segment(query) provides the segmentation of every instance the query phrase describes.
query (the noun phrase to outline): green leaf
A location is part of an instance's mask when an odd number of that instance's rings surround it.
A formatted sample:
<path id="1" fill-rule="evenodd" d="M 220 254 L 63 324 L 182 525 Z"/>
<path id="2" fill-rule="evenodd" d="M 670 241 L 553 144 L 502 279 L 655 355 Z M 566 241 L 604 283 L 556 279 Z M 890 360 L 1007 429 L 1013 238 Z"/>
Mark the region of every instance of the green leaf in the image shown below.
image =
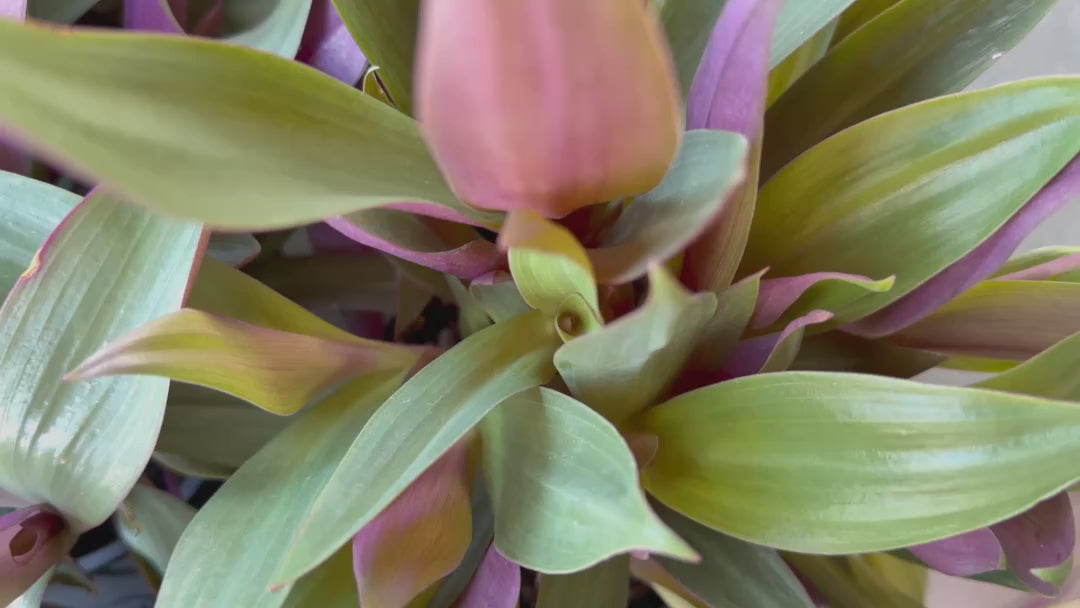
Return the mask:
<path id="1" fill-rule="evenodd" d="M 785 557 L 795 570 L 824 595 L 835 608 L 863 608 L 870 606 L 885 608 L 921 608 L 923 603 L 907 596 L 883 581 L 859 580 L 846 559 L 824 556 L 789 554 Z"/>
<path id="2" fill-rule="evenodd" d="M 479 301 L 490 318 L 497 323 L 505 321 L 526 313 L 532 310 L 522 297 L 516 284 L 507 276 L 505 280 L 496 280 L 489 283 L 472 282 L 469 290 Z"/>
<path id="3" fill-rule="evenodd" d="M 110 339 L 179 307 L 191 271 L 202 228 L 198 225 L 170 220 L 127 206 L 98 191 L 76 208 L 51 235 L 0 310 L 0 402 L 4 402 L 2 428 L 18 430 L 0 436 L 0 488 L 32 504 L 44 501 L 59 510 L 77 533 L 103 522 L 128 492 L 149 459 L 161 421 L 168 384 L 166 380 L 149 378 L 118 378 L 69 384 L 61 379 L 66 372 Z"/>
<path id="4" fill-rule="evenodd" d="M 832 48 L 826 56 L 807 72 L 767 111 L 761 174 L 767 178 L 798 155 L 829 136 L 866 119 L 926 99 L 962 90 L 1013 45 L 1017 44 L 1057 0 L 902 0 Z"/>
<path id="5" fill-rule="evenodd" d="M 717 298 L 716 312 L 703 330 L 693 352 L 687 362 L 686 374 L 696 374 L 707 375 L 719 371 L 742 336 L 753 314 L 759 293 L 760 279 L 763 273 L 759 272 L 743 279 L 720 292 Z"/>
<path id="6" fill-rule="evenodd" d="M 1080 247 L 1070 246 L 1050 246 L 1032 250 L 1011 258 L 995 272 L 992 278 L 998 278 L 1025 270 L 1063 258 L 1080 254 Z M 1068 271 L 1065 277 L 1055 276 L 1049 280 L 1069 280 L 1073 273 Z"/>
<path id="7" fill-rule="evenodd" d="M 0 170 L 0 215 L 5 221 L 0 225 L 0 294 L 7 295 L 21 274 L 27 269 L 39 247 L 43 244 L 48 236 L 76 206 L 80 199 L 77 195 L 34 179 Z"/>
<path id="8" fill-rule="evenodd" d="M 458 307 L 459 313 L 459 326 L 464 337 L 471 335 L 491 325 L 492 321 L 488 316 L 481 301 L 458 279 L 449 275 L 445 275 L 446 281 L 455 303 Z"/>
<path id="9" fill-rule="evenodd" d="M 899 2 L 901 0 L 856 0 L 840 16 L 833 40 L 833 45 L 837 44 L 859 28 Z"/>
<path id="10" fill-rule="evenodd" d="M 243 400 L 204 387 L 176 382 L 170 384 L 169 394 L 162 426 L 155 449 L 154 459 L 160 464 L 183 475 L 211 479 L 226 479 L 245 462 L 291 422 L 291 418 L 277 415 L 255 407 Z"/>
<path id="11" fill-rule="evenodd" d="M 160 574 L 165 572 L 171 555 L 184 530 L 196 513 L 196 509 L 185 502 L 156 488 L 139 483 L 135 485 L 121 504 L 114 519 L 119 537 L 131 550 L 143 558 Z"/>
<path id="12" fill-rule="evenodd" d="M 1062 340 L 1051 347 L 1019 365 L 975 385 L 984 388 L 1060 400 L 1080 401 L 1080 375 L 1076 374 L 1077 364 L 1080 359 L 1080 333 L 1076 333 Z"/>
<path id="13" fill-rule="evenodd" d="M 564 575 L 546 574 L 540 576 L 537 608 L 625 608 L 629 599 L 629 556 L 621 555 L 611 558 L 584 570 Z"/>
<path id="14" fill-rule="evenodd" d="M 367 59 L 379 69 L 378 75 L 396 106 L 408 115 L 412 113 L 412 96 L 414 49 L 416 45 L 417 24 L 419 19 L 419 0 L 334 0 L 334 4 L 341 15 L 343 21 Z"/>
<path id="15" fill-rule="evenodd" d="M 359 604 L 356 581 L 353 571 L 353 557 L 351 545 L 347 544 L 336 552 L 333 556 L 309 574 L 303 577 L 294 584 L 282 606 L 286 608 L 356 608 Z"/>
<path id="16" fill-rule="evenodd" d="M 521 392 L 505 400 L 485 418 L 482 425 L 483 466 L 495 515 L 495 545 L 505 557 L 527 568 L 546 573 L 569 573 L 591 566 L 613 556 L 635 550 L 667 554 L 682 559 L 694 559 L 695 553 L 662 523 L 648 505 L 638 483 L 636 464 L 628 446 L 613 426 L 582 403 L 549 389 L 539 388 Z"/>
<path id="17" fill-rule="evenodd" d="M 59 23 L 73 23 L 81 17 L 96 4 L 99 0 L 27 0 L 27 15 L 31 18 Z"/>
<path id="18" fill-rule="evenodd" d="M 685 134 L 678 156 L 661 183 L 654 189 L 634 199 L 618 219 L 602 236 L 598 246 L 587 251 L 601 283 L 612 284 L 627 282 L 643 276 L 651 265 L 664 262 L 684 249 L 722 208 L 728 197 L 744 178 L 747 144 L 745 138 L 732 132 L 697 130 Z"/>
<path id="19" fill-rule="evenodd" d="M 665 0 L 661 9 L 661 17 L 671 50 L 681 86 L 682 98 L 687 98 L 693 80 L 714 27 L 728 0 Z M 775 68 L 840 14 L 854 0 L 786 0 L 779 15 L 771 46 L 770 68 Z"/>
<path id="20" fill-rule="evenodd" d="M 315 308 L 326 307 L 394 313 L 396 303 L 398 273 L 389 258 L 377 254 L 359 255 L 344 253 L 321 253 L 303 257 L 270 257 L 256 261 L 244 267 L 244 272 L 289 299 L 305 307 Z"/>
<path id="21" fill-rule="evenodd" d="M 172 556 L 156 605 L 160 608 L 208 608 L 222 606 L 258 606 L 262 608 L 281 606 L 290 594 L 288 588 L 273 592 L 269 589 L 273 572 L 283 559 L 291 537 L 301 526 L 314 500 L 355 437 L 378 407 L 402 382 L 402 374 L 389 374 L 378 378 L 362 378 L 347 385 L 307 412 L 269 443 L 231 477 L 198 512 L 182 536 Z"/>
<path id="22" fill-rule="evenodd" d="M 275 414 L 288 415 L 295 413 L 335 386 L 361 375 L 396 370 L 406 371 L 416 364 L 422 351 L 411 347 L 358 338 L 348 341 L 334 341 L 260 327 L 193 309 L 185 309 L 164 317 L 119 337 L 81 363 L 64 378 L 71 380 L 83 380 L 112 376 L 132 375 L 157 376 L 212 388 L 240 398 Z"/>
<path id="23" fill-rule="evenodd" d="M 167 213 L 233 229 L 252 230 L 301 225 L 330 216 L 400 201 L 431 201 L 468 216 L 473 212 L 456 201 L 431 158 L 412 120 L 382 103 L 306 66 L 245 48 L 193 38 L 90 31 L 65 32 L 4 22 L 0 24 L 0 73 L 20 86 L 0 89 L 0 121 L 11 124 L 31 143 L 68 162 L 77 172 L 103 180 L 136 201 Z"/>
<path id="24" fill-rule="evenodd" d="M 1080 150 L 1080 78 L 1032 79 L 1000 87 L 937 99 L 878 116 L 838 134 L 807 152 L 773 178 L 760 192 L 749 241 L 740 269 L 743 274 L 771 266 L 771 276 L 787 277 L 821 271 L 850 273 L 871 277 L 897 276 L 893 288 L 885 293 L 868 295 L 833 311 L 841 319 L 858 318 L 887 306 L 968 253 L 991 235 Z"/>
<path id="25" fill-rule="evenodd" d="M 774 68 L 842 13 L 855 0 L 786 0 L 779 16 L 772 39 L 770 68 Z"/>
<path id="26" fill-rule="evenodd" d="M 836 331 L 804 337 L 799 352 L 788 368 L 794 370 L 807 370 L 860 373 L 902 378 L 910 378 L 943 363 L 945 358 L 939 354 L 894 346 L 885 341 L 868 339 Z"/>
<path id="27" fill-rule="evenodd" d="M 320 563 L 369 522 L 448 449 L 468 433 L 500 400 L 525 388 L 545 383 L 555 374 L 551 359 L 558 342 L 551 320 L 537 311 L 504 323 L 496 324 L 465 339 L 422 369 L 388 399 L 357 436 L 347 452 L 334 467 L 332 476 L 314 498 L 302 527 L 295 534 L 287 557 L 274 574 L 275 584 L 291 582 Z"/>
<path id="28" fill-rule="evenodd" d="M 735 379 L 687 393 L 643 413 L 640 431 L 658 436 L 660 448 L 641 478 L 647 490 L 670 507 L 709 527 L 748 541 L 792 551 L 831 554 L 887 550 L 937 540 L 1005 519 L 1062 490 L 1080 477 L 1080 410 L 1073 404 L 978 389 L 935 386 L 865 375 L 800 372 L 788 372 Z"/>
<path id="29" fill-rule="evenodd" d="M 169 466 L 196 463 L 201 464 L 201 477 L 225 478 L 244 463 L 290 423 L 291 419 L 275 415 L 251 406 L 247 402 L 207 388 L 179 383 L 171 383 L 162 426 L 155 449 L 157 456 Z"/>
<path id="30" fill-rule="evenodd" d="M 207 254 L 224 263 L 234 267 L 241 266 L 254 259 L 261 252 L 261 246 L 258 240 L 250 233 L 213 233 L 210 238 Z"/>
<path id="31" fill-rule="evenodd" d="M 770 106 L 796 81 L 811 67 L 825 55 L 834 36 L 837 28 L 837 19 L 828 24 L 806 41 L 769 72 L 768 95 L 766 102 L 766 107 Z"/>
<path id="32" fill-rule="evenodd" d="M 670 386 L 682 370 L 702 333 L 716 311 L 716 298 L 710 293 L 691 294 L 685 290 L 663 266 L 654 266 L 650 272 L 650 291 L 642 306 L 597 331 L 570 340 L 555 353 L 555 366 L 574 396 L 616 424 L 629 416 L 654 403 Z"/>
<path id="33" fill-rule="evenodd" d="M 972 356 L 1023 361 L 1045 350 L 1074 333 L 1080 331 L 1080 283 L 1045 281 L 1014 281 L 993 280 L 981 282 L 959 296 L 928 317 L 889 337 L 889 341 L 896 345 L 927 350 L 957 356 Z"/>
<path id="34" fill-rule="evenodd" d="M 499 247 L 507 250 L 510 270 L 524 300 L 532 307 L 553 316 L 562 303 L 570 294 L 579 294 L 594 311 L 599 309 L 597 287 L 592 265 L 583 248 L 571 232 L 562 226 L 547 220 L 533 211 L 521 210 L 510 214 L 499 235 Z"/>
<path id="35" fill-rule="evenodd" d="M 660 15 L 681 87 L 681 99 L 687 99 L 694 78 L 716 23 L 728 0 L 664 0 Z"/>
<path id="36" fill-rule="evenodd" d="M 307 22 L 312 0 L 270 0 L 252 1 L 243 2 L 222 2 L 222 20 L 226 33 L 221 37 L 223 41 L 274 54 L 290 60 L 295 57 Z"/>
<path id="37" fill-rule="evenodd" d="M 682 516 L 666 507 L 660 506 L 657 510 L 668 525 L 696 549 L 703 559 L 700 563 L 694 564 L 659 558 L 662 565 L 684 587 L 714 608 L 795 608 L 800 606 L 810 608 L 814 605 L 799 582 L 775 550 L 745 542 L 719 533 Z"/>
<path id="38" fill-rule="evenodd" d="M 336 341 L 351 341 L 357 337 L 326 322 L 247 274 L 211 258 L 205 258 L 187 301 L 187 306 L 254 325 L 291 333 L 300 334 Z"/>

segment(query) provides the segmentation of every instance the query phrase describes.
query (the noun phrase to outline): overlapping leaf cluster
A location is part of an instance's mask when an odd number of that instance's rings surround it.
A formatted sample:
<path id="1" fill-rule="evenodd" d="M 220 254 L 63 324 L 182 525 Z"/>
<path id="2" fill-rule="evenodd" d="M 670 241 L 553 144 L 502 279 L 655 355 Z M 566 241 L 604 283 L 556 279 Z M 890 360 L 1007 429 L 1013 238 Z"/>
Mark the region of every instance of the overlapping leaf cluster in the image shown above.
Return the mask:
<path id="1" fill-rule="evenodd" d="M 1080 77 L 1058 76 L 960 92 L 1045 16 L 1053 0 L 353 0 L 0 2 L 0 181 L 0 507 L 0 601 L 35 607 L 79 535 L 111 519 L 159 590 L 157 606 L 331 606 L 400 607 L 625 606 L 634 579 L 673 606 L 920 606 L 928 567 L 1053 597 L 1069 579 L 1075 531 L 1067 489 L 1080 478 L 1080 249 L 1059 247 L 1012 256 L 1030 230 L 1080 194 Z M 946 387 L 909 379 L 938 366 L 991 372 L 974 387 Z M 173 482 L 182 477 L 225 481 L 205 506 L 193 510 Z M 78 20 L 122 29 L 56 26 Z"/>

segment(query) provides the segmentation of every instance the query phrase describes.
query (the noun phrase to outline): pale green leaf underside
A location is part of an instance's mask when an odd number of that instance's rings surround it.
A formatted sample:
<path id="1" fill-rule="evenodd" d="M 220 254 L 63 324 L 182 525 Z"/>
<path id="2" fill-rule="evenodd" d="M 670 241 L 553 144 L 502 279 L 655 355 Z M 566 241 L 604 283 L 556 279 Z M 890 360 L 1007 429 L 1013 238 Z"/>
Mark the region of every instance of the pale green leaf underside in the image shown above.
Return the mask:
<path id="1" fill-rule="evenodd" d="M 380 404 L 401 383 L 402 375 L 388 374 L 378 379 L 364 378 L 350 383 L 304 414 L 242 466 L 197 514 L 181 538 L 171 559 L 156 605 L 160 608 L 216 608 L 220 606 L 255 606 L 266 608 L 281 606 L 289 594 L 288 587 L 273 594 L 269 589 L 273 572 L 282 561 L 292 536 L 302 525 L 311 505 L 354 439 Z"/>
<path id="2" fill-rule="evenodd" d="M 224 41 L 274 54 L 290 60 L 295 56 L 305 29 L 312 0 L 269 0 L 255 1 L 249 0 L 245 2 L 223 2 L 223 20 L 226 26 L 232 25 L 237 31 L 221 37 Z"/>
<path id="3" fill-rule="evenodd" d="M 48 154 L 68 162 L 78 172 L 106 181 L 138 202 L 163 212 L 233 229 L 267 229 L 300 224 L 393 202 L 429 201 L 449 206 L 466 215 L 475 215 L 454 198 L 422 141 L 414 122 L 396 110 L 306 66 L 237 46 L 193 38 L 95 32 L 61 33 L 48 28 L 1 22 L 0 27 L 0 77 L 19 86 L 0 89 L 0 119 Z"/>
<path id="4" fill-rule="evenodd" d="M 555 372 L 550 360 L 559 341 L 550 318 L 538 311 L 487 328 L 465 339 L 422 369 L 387 400 L 372 417 L 334 469 L 333 474 L 315 497 L 302 527 L 295 533 L 287 558 L 274 575 L 275 583 L 291 582 L 320 563 L 370 521 L 449 448 L 467 434 L 502 399 L 521 390 L 547 382 Z"/>
<path id="5" fill-rule="evenodd" d="M 148 485 L 136 484 L 114 518 L 119 536 L 126 545 L 152 565 L 160 573 L 164 573 L 174 548 L 184 530 L 196 513 L 196 509 L 185 502 L 165 492 Z"/>
<path id="6" fill-rule="evenodd" d="M 62 189 L 31 178 L 0 170 L 0 217 L 4 218 L 0 226 L 0 294 L 6 297 L 20 275 L 27 269 L 37 250 L 65 216 L 73 210 L 80 200 L 79 196 Z"/>
<path id="7" fill-rule="evenodd" d="M 665 504 L 704 524 L 744 540 L 798 552 L 836 554 L 887 550 L 936 540 L 1000 521 L 1063 489 L 1080 478 L 1080 410 L 1073 404 L 983 390 L 926 385 L 902 380 L 851 374 L 788 372 L 732 380 L 684 394 L 642 414 L 642 429 L 659 437 L 659 452 L 642 476 L 645 487 Z"/>
<path id="8" fill-rule="evenodd" d="M 63 375 L 112 338 L 178 308 L 187 283 L 201 231 L 200 226 L 159 217 L 121 203 L 99 191 L 74 210 L 50 238 L 24 280 L 17 284 L 0 310 L 0 417 L 0 487 L 30 502 L 48 502 L 61 511 L 76 530 L 86 530 L 105 520 L 127 493 L 149 459 L 161 422 L 169 382 L 154 378 L 114 378 L 83 382 L 63 382 Z"/>
<path id="9" fill-rule="evenodd" d="M 613 556 L 638 549 L 676 556 L 683 559 L 693 558 L 694 552 L 662 523 L 649 507 L 638 483 L 636 464 L 627 444 L 612 425 L 583 404 L 567 396 L 545 388 L 526 390 L 505 400 L 485 418 L 482 425 L 484 470 L 495 515 L 495 545 L 503 555 L 522 566 L 546 573 L 568 573 L 589 567 Z"/>

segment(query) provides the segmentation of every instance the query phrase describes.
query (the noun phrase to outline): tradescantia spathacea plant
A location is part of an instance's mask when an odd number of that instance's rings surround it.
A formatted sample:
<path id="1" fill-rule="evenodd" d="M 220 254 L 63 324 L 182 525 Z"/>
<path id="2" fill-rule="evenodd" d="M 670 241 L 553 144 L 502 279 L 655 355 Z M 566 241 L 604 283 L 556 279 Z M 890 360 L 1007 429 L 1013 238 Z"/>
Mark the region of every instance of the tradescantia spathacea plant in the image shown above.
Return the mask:
<path id="1" fill-rule="evenodd" d="M 1012 255 L 1032 228 L 1080 195 L 1080 76 L 1049 77 L 960 92 L 1047 14 L 1050 0 L 283 0 L 0 2 L 0 287 L 0 601 L 37 607 L 48 585 L 72 580 L 71 550 L 81 533 L 110 524 L 142 565 L 162 607 L 332 606 L 397 607 L 625 606 L 654 591 L 668 607 L 922 606 L 928 569 L 1054 597 L 1068 584 L 1075 534 L 1068 489 L 1080 479 L 1080 248 L 1059 247 Z M 973 387 L 940 386 L 910 379 L 936 366 L 991 372 Z M 225 481 L 197 511 L 179 479 Z"/>

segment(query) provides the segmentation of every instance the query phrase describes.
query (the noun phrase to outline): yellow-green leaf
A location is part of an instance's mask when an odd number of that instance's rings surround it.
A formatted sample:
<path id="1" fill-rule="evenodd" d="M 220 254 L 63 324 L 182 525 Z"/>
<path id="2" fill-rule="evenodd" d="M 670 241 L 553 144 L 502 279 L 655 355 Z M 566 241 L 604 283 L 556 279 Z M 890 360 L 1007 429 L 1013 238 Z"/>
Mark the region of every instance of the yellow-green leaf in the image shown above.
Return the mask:
<path id="1" fill-rule="evenodd" d="M 110 376 L 131 375 L 158 376 L 211 388 L 236 396 L 275 414 L 286 415 L 295 413 L 335 386 L 356 376 L 393 370 L 408 371 L 420 357 L 420 350 L 372 340 L 333 341 L 260 327 L 193 309 L 185 309 L 159 319 L 121 336 L 81 363 L 65 377 L 72 381 Z"/>
<path id="2" fill-rule="evenodd" d="M 936 386 L 866 375 L 801 372 L 786 372 L 735 379 L 684 394 L 641 414 L 640 430 L 659 437 L 659 451 L 641 476 L 647 490 L 670 507 L 707 526 L 748 541 L 798 552 L 834 554 L 887 550 L 944 538 L 1005 519 L 1062 490 L 1080 478 L 1080 410 L 1070 403 L 977 389 Z"/>
<path id="3" fill-rule="evenodd" d="M 978 383 L 979 387 L 1054 399 L 1080 401 L 1080 376 L 1077 372 L 1077 365 L 1080 360 L 1080 333 L 1076 333 L 1064 339 L 1024 362 L 993 377 Z"/>
<path id="4" fill-rule="evenodd" d="M 760 192 L 749 241 L 740 270 L 744 275 L 771 266 L 770 276 L 790 277 L 817 272 L 840 272 L 876 278 L 896 275 L 895 285 L 888 292 L 866 296 L 833 311 L 839 319 L 855 319 L 875 311 L 900 298 L 977 247 L 1011 217 L 1080 150 L 1080 78 L 1058 77 L 1032 80 L 931 100 L 873 118 L 834 136 L 798 158 L 764 186 Z"/>
<path id="5" fill-rule="evenodd" d="M 156 488 L 139 483 L 134 486 L 114 517 L 120 539 L 133 551 L 144 559 L 160 574 L 164 573 L 172 553 L 182 533 L 196 513 L 196 509 L 178 498 Z"/>
<path id="6" fill-rule="evenodd" d="M 334 0 L 334 4 L 341 15 L 343 21 L 367 59 L 379 69 L 379 76 L 396 106 L 406 113 L 412 113 L 413 60 L 420 0 Z"/>
<path id="7" fill-rule="evenodd" d="M 510 250 L 508 256 L 511 273 L 525 301 L 532 307 L 553 315 L 566 297 L 572 294 L 579 294 L 594 311 L 599 309 L 596 281 L 591 263 L 582 246 L 566 228 L 545 219 L 538 214 L 528 210 L 520 210 L 510 214 L 499 235 L 499 247 Z"/>
<path id="8" fill-rule="evenodd" d="M 829 136 L 870 117 L 926 99 L 961 90 L 1015 44 L 1044 16 L 1057 0 L 902 0 L 844 39 L 788 89 L 766 114 L 765 142 L 762 160 L 762 174 L 766 179 L 806 149 Z"/>
<path id="9" fill-rule="evenodd" d="M 76 171 L 105 181 L 137 202 L 167 213 L 233 229 L 265 229 L 303 224 L 330 216 L 400 201 L 427 201 L 450 206 L 466 216 L 472 213 L 453 196 L 431 158 L 411 119 L 350 87 L 303 65 L 241 47 L 194 38 L 94 31 L 63 32 L 37 25 L 24 26 L 0 21 L 0 78 L 20 85 L 0 89 L 0 122 L 6 123 L 40 149 L 66 161 Z"/>
<path id="10" fill-rule="evenodd" d="M 580 571 L 563 575 L 551 574 L 540 575 L 537 608 L 625 608 L 629 599 L 629 556 L 619 555 Z"/>

